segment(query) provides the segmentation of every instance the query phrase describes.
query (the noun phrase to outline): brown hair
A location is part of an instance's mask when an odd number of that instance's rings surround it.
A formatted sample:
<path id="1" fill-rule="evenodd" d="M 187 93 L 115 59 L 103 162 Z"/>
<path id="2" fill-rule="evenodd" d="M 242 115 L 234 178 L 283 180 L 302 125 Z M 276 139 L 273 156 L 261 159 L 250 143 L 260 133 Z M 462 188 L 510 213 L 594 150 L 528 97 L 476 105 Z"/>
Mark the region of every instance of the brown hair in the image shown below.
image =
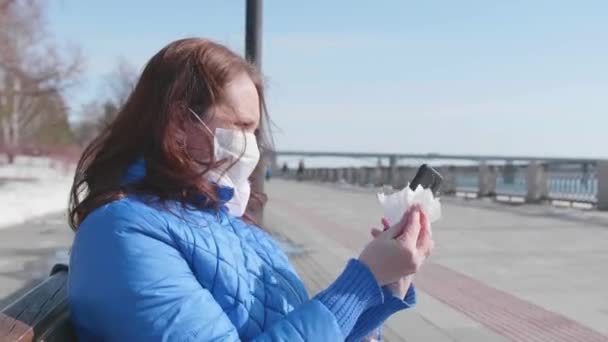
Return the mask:
<path id="1" fill-rule="evenodd" d="M 201 208 L 216 208 L 220 205 L 216 188 L 203 177 L 206 172 L 219 166 L 223 162 L 214 160 L 212 147 L 208 149 L 210 155 L 202 160 L 197 160 L 188 153 L 186 127 L 193 124 L 190 108 L 206 117 L 212 106 L 223 102 L 225 85 L 241 73 L 246 73 L 254 83 L 259 97 L 261 120 L 257 135 L 261 147 L 270 143 L 270 136 L 267 132 L 267 114 L 264 99 L 262 78 L 254 66 L 224 46 L 205 39 L 190 38 L 172 42 L 153 56 L 144 69 L 134 89 L 114 120 L 85 149 L 78 163 L 71 191 L 69 210 L 69 224 L 73 230 L 77 230 L 79 225 L 94 209 L 132 193 L 150 194 L 162 201 L 172 200 L 195 205 Z M 123 179 L 127 170 L 139 157 L 145 159 L 146 173 L 144 178 L 132 184 L 124 184 Z M 259 207 L 265 199 L 264 194 L 252 194 L 251 205 Z M 210 147 L 214 139 L 207 132 Z M 196 201 L 201 195 L 205 198 L 205 202 Z"/>

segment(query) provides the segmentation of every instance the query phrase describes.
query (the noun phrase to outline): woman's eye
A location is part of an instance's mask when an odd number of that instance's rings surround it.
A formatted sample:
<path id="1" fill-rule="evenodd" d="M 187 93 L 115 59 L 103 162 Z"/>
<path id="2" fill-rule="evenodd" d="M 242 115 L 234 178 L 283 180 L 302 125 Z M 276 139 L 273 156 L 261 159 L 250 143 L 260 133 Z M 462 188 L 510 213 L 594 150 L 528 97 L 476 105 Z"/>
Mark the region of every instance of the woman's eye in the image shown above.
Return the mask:
<path id="1" fill-rule="evenodd" d="M 241 129 L 249 131 L 249 130 L 253 130 L 255 128 L 253 123 L 239 122 L 241 123 L 237 123 L 237 127 L 239 127 Z"/>

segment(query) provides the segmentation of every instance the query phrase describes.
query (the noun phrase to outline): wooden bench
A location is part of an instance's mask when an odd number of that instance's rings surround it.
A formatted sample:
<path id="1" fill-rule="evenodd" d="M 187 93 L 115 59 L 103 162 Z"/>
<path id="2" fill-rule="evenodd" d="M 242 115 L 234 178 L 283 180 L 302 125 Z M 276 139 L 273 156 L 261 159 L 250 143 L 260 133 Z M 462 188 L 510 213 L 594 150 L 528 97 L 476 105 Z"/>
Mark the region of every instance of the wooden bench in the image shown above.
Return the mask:
<path id="1" fill-rule="evenodd" d="M 19 299 L 2 310 L 0 314 L 0 341 L 4 342 L 21 341 L 27 342 L 34 341 L 55 342 L 64 341 L 68 342 L 77 341 L 73 328 L 69 320 L 69 314 L 67 300 L 67 282 L 68 266 L 60 264 L 53 267 L 50 277 L 27 293 Z"/>

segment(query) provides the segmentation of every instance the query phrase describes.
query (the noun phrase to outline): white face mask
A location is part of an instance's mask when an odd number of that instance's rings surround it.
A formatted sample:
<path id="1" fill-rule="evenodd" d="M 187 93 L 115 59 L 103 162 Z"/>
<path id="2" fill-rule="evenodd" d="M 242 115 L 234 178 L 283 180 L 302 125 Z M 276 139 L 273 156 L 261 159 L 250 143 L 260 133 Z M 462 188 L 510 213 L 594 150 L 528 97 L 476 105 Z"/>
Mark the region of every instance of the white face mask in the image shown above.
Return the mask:
<path id="1" fill-rule="evenodd" d="M 207 174 L 210 181 L 215 182 L 219 185 L 229 187 L 234 190 L 234 195 L 232 199 L 225 204 L 232 215 L 240 217 L 244 214 L 250 197 L 251 187 L 248 179 L 253 172 L 259 161 L 260 155 L 257 143 L 257 139 L 253 133 L 221 128 L 215 128 L 215 135 L 196 113 L 191 108 L 190 111 L 198 120 L 214 137 L 214 155 L 216 161 L 222 160 L 226 160 L 221 169 L 211 171 Z"/>

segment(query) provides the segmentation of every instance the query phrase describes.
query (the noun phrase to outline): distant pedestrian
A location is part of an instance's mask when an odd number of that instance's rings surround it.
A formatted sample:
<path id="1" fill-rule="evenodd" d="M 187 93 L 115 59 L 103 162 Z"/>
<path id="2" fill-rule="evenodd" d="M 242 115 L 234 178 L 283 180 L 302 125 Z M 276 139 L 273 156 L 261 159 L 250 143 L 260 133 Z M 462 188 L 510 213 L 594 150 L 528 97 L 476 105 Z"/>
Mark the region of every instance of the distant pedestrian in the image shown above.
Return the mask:
<path id="1" fill-rule="evenodd" d="M 304 161 L 302 160 L 300 160 L 297 171 L 297 180 L 299 181 L 303 180 L 304 176 L 305 167 L 304 165 Z"/>
<path id="2" fill-rule="evenodd" d="M 268 182 L 272 176 L 272 170 L 271 166 L 267 166 L 266 169 L 265 177 Z"/>

